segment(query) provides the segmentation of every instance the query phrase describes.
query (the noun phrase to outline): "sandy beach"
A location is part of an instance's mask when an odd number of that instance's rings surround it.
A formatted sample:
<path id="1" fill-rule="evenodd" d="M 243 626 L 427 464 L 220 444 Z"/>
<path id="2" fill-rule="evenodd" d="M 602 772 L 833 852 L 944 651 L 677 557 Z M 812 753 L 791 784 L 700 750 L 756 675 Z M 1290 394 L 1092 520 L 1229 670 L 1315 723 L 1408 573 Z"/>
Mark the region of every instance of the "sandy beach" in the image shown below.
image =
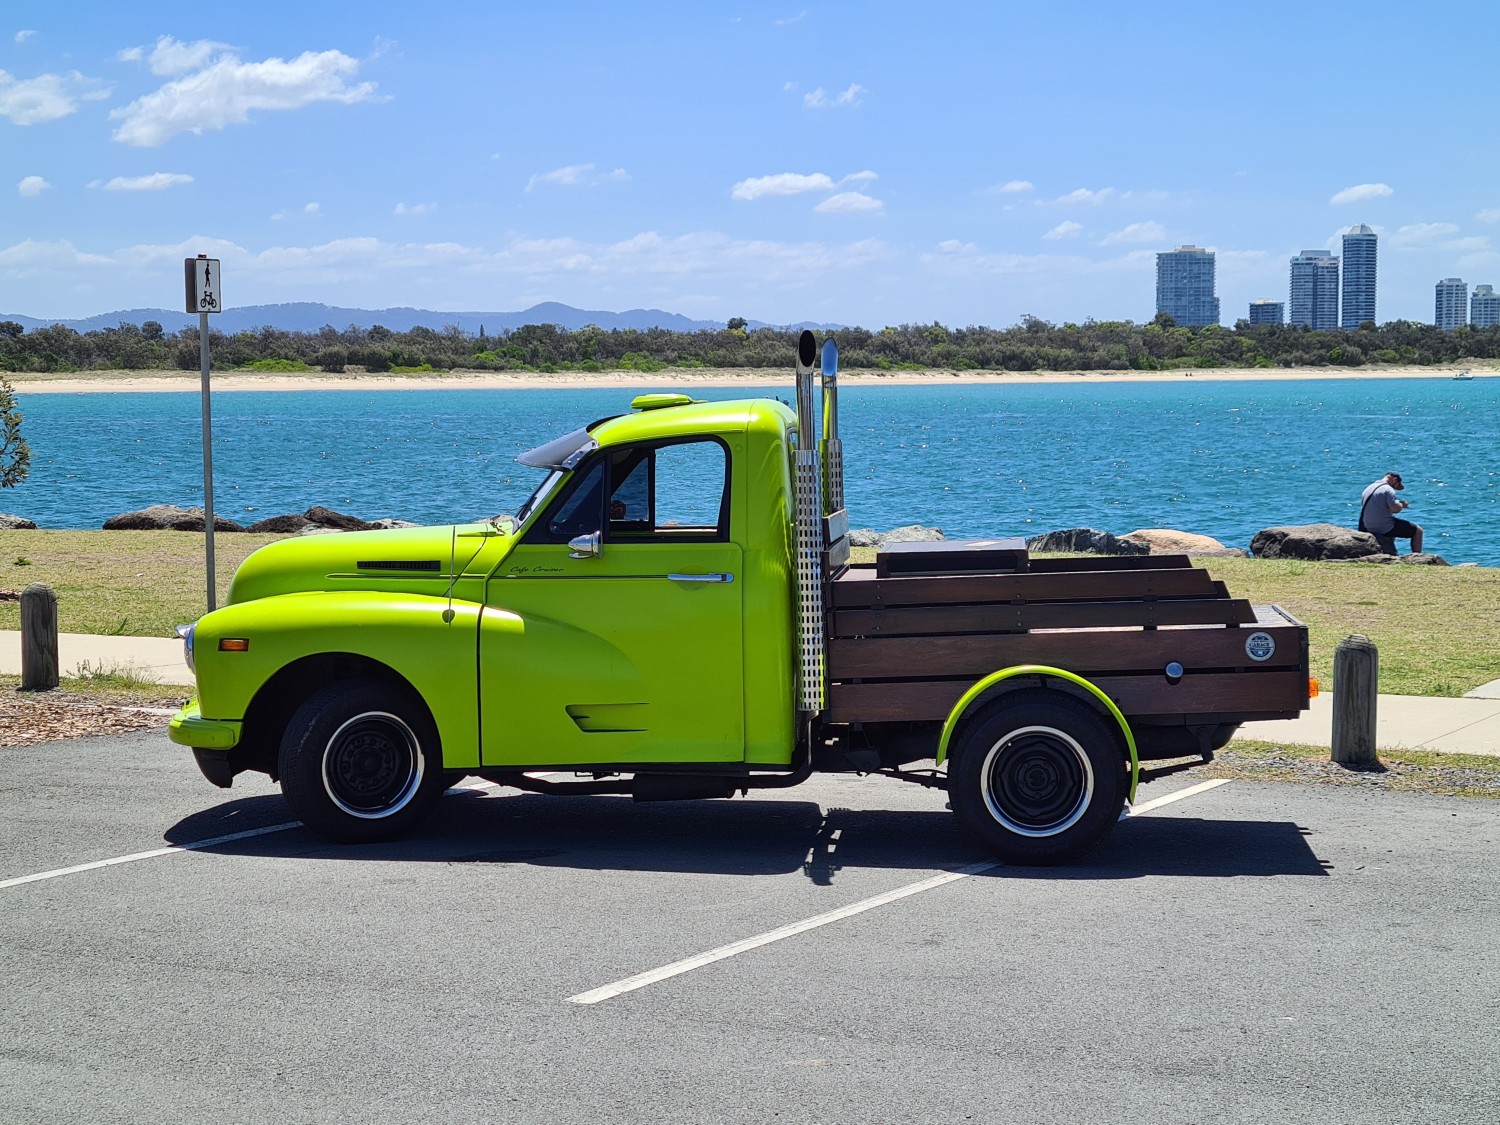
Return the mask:
<path id="1" fill-rule="evenodd" d="M 377 390 L 603 388 L 786 387 L 794 383 L 791 368 L 784 371 L 761 369 L 668 369 L 652 373 L 625 371 L 602 373 L 568 372 L 553 373 L 462 371 L 431 375 L 341 374 L 309 373 L 305 374 L 211 373 L 211 387 L 216 392 Z M 1419 367 L 1195 369 L 1157 372 L 1076 370 L 1030 372 L 841 370 L 842 385 L 909 386 L 979 384 L 1178 381 L 1187 378 L 1206 381 L 1335 379 L 1362 380 L 1416 378 L 1451 379 L 1462 369 L 1479 378 L 1500 376 L 1500 363 L 1488 362 L 1423 368 Z M 121 393 L 198 391 L 201 382 L 199 372 L 164 371 L 99 371 L 63 375 L 8 373 L 16 393 Z"/>

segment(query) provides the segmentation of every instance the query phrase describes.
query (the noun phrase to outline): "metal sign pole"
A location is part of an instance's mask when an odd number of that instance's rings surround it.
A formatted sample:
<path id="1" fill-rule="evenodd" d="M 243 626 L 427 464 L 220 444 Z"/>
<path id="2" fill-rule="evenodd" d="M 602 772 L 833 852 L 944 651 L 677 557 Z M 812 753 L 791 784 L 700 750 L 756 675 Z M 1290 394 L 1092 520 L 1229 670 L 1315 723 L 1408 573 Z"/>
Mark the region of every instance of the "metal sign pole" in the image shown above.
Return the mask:
<path id="1" fill-rule="evenodd" d="M 212 613 L 216 608 L 216 573 L 214 549 L 215 521 L 213 498 L 212 439 L 210 397 L 210 369 L 209 314 L 221 312 L 222 296 L 219 260 L 199 255 L 184 260 L 184 278 L 186 311 L 199 313 L 203 465 L 204 477 L 204 513 L 207 583 L 207 610 Z"/>
<path id="2" fill-rule="evenodd" d="M 210 388 L 210 353 L 208 315 L 206 311 L 199 314 L 203 460 L 204 480 L 204 518 L 206 541 L 207 595 L 207 608 L 210 613 L 216 609 L 215 526 L 212 462 Z"/>

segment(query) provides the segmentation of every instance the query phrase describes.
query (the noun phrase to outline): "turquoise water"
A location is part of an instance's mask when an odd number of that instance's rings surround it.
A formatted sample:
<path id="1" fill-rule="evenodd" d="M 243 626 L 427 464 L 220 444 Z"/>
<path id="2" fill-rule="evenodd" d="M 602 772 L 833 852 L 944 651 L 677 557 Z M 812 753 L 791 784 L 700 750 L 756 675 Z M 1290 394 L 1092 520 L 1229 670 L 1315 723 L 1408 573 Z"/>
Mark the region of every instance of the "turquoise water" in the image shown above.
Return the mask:
<path id="1" fill-rule="evenodd" d="M 1427 548 L 1456 562 L 1500 566 L 1500 379 L 1320 380 L 1238 382 L 1185 379 L 1147 383 L 845 387 L 841 396 L 847 499 L 853 525 L 882 529 L 917 522 L 941 527 L 949 537 L 1020 534 L 1086 525 L 1120 534 L 1145 526 L 1204 533 L 1241 548 L 1263 527 L 1326 521 L 1354 527 L 1361 488 L 1391 468 L 1404 474 L 1412 518 L 1426 530 Z M 487 516 L 519 505 L 539 476 L 513 462 L 515 454 L 584 422 L 624 411 L 636 390 L 555 389 L 217 393 L 213 400 L 216 510 L 242 523 L 322 504 L 366 518 L 393 517 L 428 523 Z M 199 397 L 191 393 L 19 395 L 33 453 L 32 476 L 0 505 L 47 528 L 97 528 L 109 516 L 157 503 L 202 503 Z M 786 389 L 704 389 L 700 397 L 793 396 Z"/>

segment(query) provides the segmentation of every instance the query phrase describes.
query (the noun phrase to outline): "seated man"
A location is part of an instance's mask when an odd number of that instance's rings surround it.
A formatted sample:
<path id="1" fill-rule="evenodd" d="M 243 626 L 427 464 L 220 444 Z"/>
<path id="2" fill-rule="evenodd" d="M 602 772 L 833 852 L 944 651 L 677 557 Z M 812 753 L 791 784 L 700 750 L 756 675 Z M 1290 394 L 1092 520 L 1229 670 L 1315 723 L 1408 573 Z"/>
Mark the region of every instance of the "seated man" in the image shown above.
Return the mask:
<path id="1" fill-rule="evenodd" d="M 1386 553 L 1397 554 L 1395 539 L 1404 538 L 1411 540 L 1412 554 L 1422 553 L 1423 531 L 1421 527 L 1396 515 L 1410 506 L 1409 502 L 1396 496 L 1396 492 L 1404 489 L 1401 474 L 1389 471 L 1380 479 L 1374 482 L 1363 491 L 1358 529 L 1372 534 Z"/>

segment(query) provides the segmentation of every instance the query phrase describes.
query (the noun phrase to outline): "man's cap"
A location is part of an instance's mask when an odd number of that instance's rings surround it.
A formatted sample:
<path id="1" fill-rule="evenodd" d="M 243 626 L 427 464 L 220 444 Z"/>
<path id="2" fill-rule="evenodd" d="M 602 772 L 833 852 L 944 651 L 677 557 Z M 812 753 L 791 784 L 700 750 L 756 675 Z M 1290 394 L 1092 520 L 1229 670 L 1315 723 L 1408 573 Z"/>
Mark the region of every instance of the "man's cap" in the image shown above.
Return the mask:
<path id="1" fill-rule="evenodd" d="M 1398 490 L 1404 490 L 1404 485 L 1400 474 L 1396 472 L 1389 472 L 1386 475 L 1392 487 Z"/>

